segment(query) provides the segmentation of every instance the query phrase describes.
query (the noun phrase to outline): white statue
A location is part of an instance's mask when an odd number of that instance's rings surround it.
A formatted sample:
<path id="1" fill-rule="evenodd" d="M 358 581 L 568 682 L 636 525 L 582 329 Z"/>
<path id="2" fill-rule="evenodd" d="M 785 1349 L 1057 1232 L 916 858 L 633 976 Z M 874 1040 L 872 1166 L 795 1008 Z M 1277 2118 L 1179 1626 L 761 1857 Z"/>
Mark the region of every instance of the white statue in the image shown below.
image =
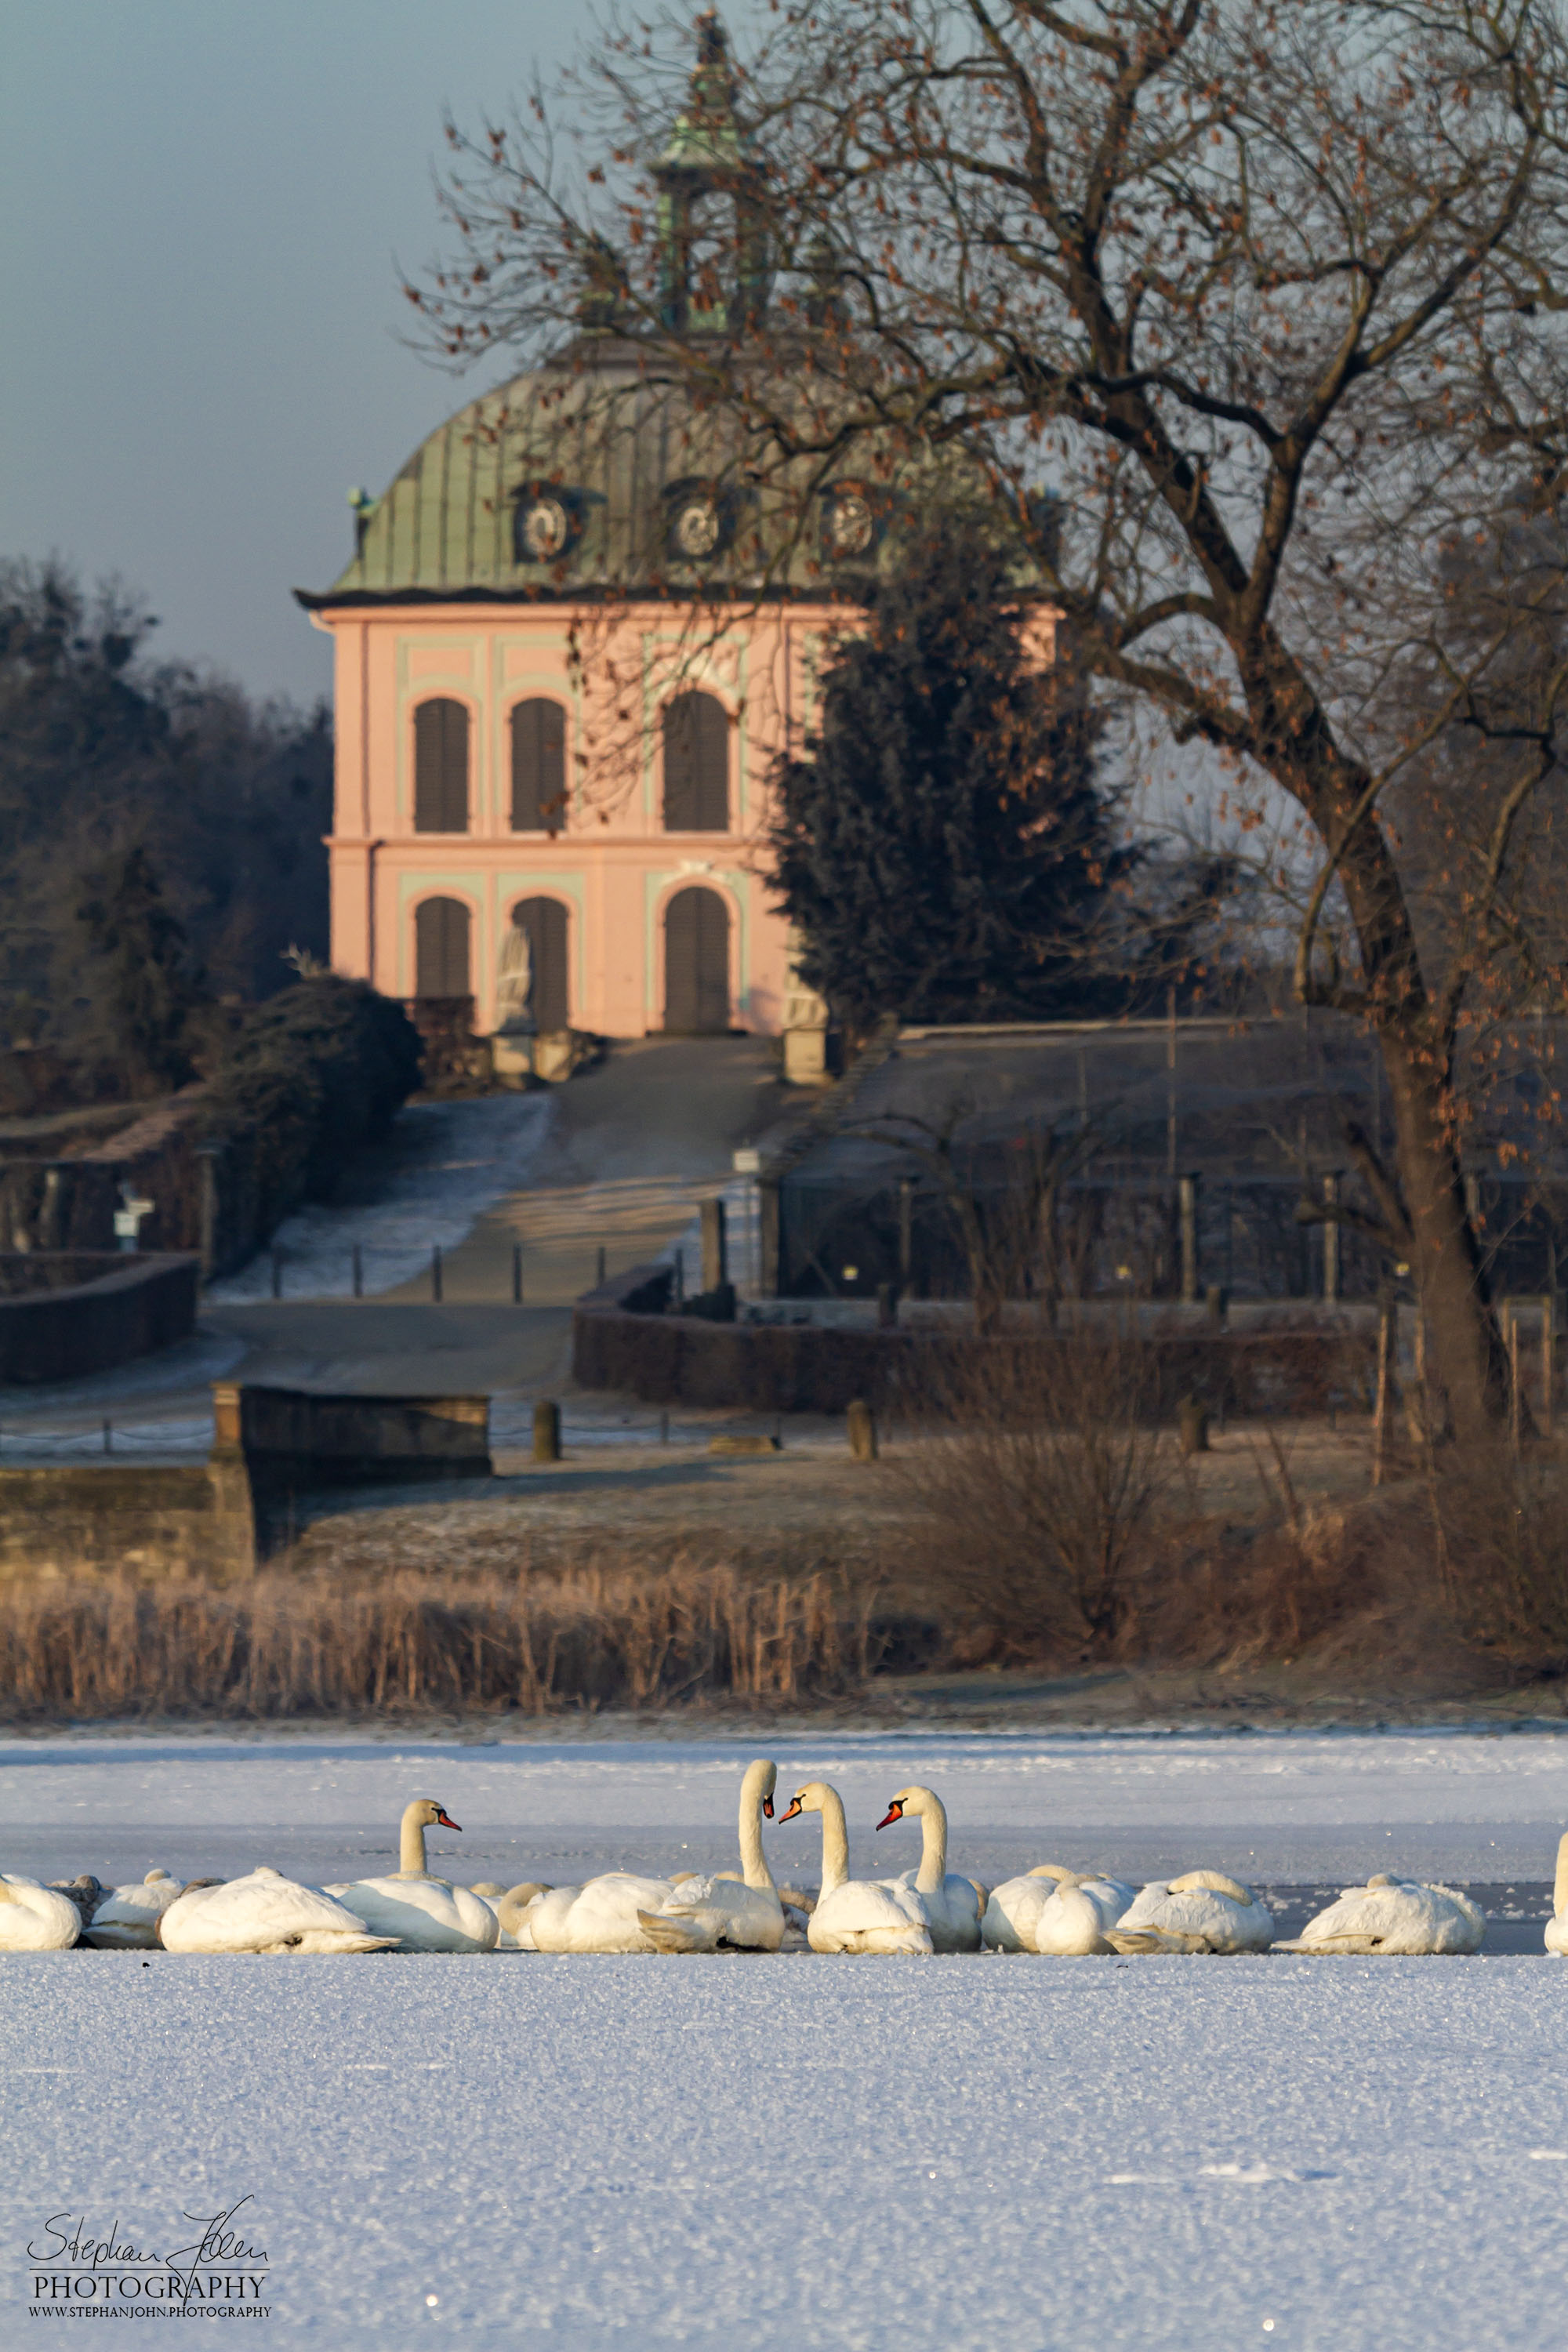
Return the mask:
<path id="1" fill-rule="evenodd" d="M 497 1000 L 497 1028 L 500 1031 L 532 1031 L 535 1025 L 529 1010 L 533 978 L 531 949 L 527 930 L 515 921 L 507 926 L 500 953 Z"/>

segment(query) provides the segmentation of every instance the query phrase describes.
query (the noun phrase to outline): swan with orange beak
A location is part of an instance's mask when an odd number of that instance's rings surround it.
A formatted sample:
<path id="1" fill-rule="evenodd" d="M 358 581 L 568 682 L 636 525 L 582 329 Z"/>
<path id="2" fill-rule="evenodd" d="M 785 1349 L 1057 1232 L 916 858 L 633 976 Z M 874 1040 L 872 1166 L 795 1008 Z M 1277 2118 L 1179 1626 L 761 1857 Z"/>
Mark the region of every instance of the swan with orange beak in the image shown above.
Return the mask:
<path id="1" fill-rule="evenodd" d="M 987 1896 L 973 1880 L 946 1870 L 948 1823 L 943 1803 L 931 1790 L 915 1785 L 898 1791 L 876 1829 L 879 1831 L 912 1816 L 921 1822 L 923 1845 L 919 1867 L 889 1883 L 910 1887 L 919 1896 L 927 1916 L 933 1949 L 938 1953 L 973 1952 L 981 1947 L 981 1921 Z"/>

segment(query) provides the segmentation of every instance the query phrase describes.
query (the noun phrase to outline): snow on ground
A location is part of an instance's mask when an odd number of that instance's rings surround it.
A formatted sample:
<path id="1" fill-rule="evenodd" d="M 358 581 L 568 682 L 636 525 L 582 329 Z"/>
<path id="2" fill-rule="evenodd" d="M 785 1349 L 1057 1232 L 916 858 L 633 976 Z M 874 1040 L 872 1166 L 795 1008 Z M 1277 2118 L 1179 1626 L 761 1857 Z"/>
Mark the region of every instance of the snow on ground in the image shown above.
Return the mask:
<path id="1" fill-rule="evenodd" d="M 388 2352 L 440 2339 L 563 2347 L 811 2347 L 813 2352 L 1077 2352 L 1077 2347 L 1298 2346 L 1349 2352 L 1543 2346 L 1557 2341 L 1568 2233 L 1568 2084 L 1562 2024 L 1568 1970 L 1543 1957 L 1463 1960 L 605 1958 L 201 1959 L 79 1953 L 1 1959 L 0 2341 L 35 2340 L 29 2305 L 51 2216 L 157 2251 L 191 2243 L 203 2219 L 250 2197 L 235 2223 L 266 2253 L 266 2322 L 234 2323 L 244 2338 Z M 482 1877 L 506 1859 L 574 1849 L 667 1864 L 697 1845 L 732 1855 L 739 1770 L 758 1748 L 779 1757 L 783 1790 L 822 1772 L 843 1787 L 861 1869 L 902 1867 L 914 1846 L 868 1830 L 897 1785 L 929 1779 L 949 1800 L 959 1864 L 984 1844 L 1040 1859 L 1067 1825 L 1148 1850 L 1151 1864 L 1255 1854 L 1267 1872 L 1318 1841 L 1359 1873 L 1392 1829 L 1405 1866 L 1415 1834 L 1542 1878 L 1568 1807 L 1568 1738 L 1535 1731 L 1498 1738 L 1453 1734 L 946 1738 L 934 1735 L 479 1745 L 333 1739 L 78 1738 L 0 1747 L 6 1868 L 280 1864 L 360 1867 L 388 1853 L 405 1797 L 435 1792 L 465 1827 L 438 1838 L 437 1867 Z M 141 2321 L 48 2319 L 38 2341 L 136 2341 Z M 780 1876 L 816 1858 L 815 1822 L 767 1831 Z"/>
<path id="2" fill-rule="evenodd" d="M 353 1191 L 373 1191 L 374 1198 L 307 1205 L 279 1226 L 271 1245 L 282 1257 L 285 1296 L 321 1298 L 352 1295 L 353 1247 L 361 1247 L 366 1296 L 392 1290 L 428 1268 L 432 1247 L 457 1248 L 480 1214 L 525 1181 L 547 1134 L 554 1105 L 547 1093 L 405 1105 L 379 1159 L 383 1167 L 355 1166 Z M 264 1251 L 238 1272 L 211 1286 L 207 1296 L 216 1303 L 240 1303 L 271 1297 L 271 1256 Z"/>
<path id="3" fill-rule="evenodd" d="M 180 2248 L 199 2235 L 190 2221 L 253 2198 L 240 2219 L 266 2254 L 268 2319 L 242 2335 L 374 2352 L 445 2339 L 562 2347 L 813 2347 L 813 2352 L 1277 2345 L 1352 2351 L 1544 2346 L 1559 2338 L 1568 2146 L 1559 1964 L 1542 1961 L 590 1959 L 210 1960 L 68 1955 L 5 1963 L 4 2158 L 7 2248 L 0 2296 L 16 2343 L 37 2268 L 18 2258 L 56 2213 Z M 42 2340 L 135 2340 L 136 2321 L 55 2322 Z"/>

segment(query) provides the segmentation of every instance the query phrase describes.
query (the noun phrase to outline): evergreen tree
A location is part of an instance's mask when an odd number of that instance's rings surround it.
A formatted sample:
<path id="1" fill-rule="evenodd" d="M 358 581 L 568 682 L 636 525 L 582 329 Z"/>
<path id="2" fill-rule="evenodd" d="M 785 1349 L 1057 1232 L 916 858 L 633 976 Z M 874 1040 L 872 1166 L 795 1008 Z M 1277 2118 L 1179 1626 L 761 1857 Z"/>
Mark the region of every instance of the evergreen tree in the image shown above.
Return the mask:
<path id="1" fill-rule="evenodd" d="M 191 969 L 184 929 L 169 908 L 145 847 L 136 844 L 88 879 L 92 895 L 77 910 L 93 951 L 107 965 L 106 1016 L 114 1032 L 113 1042 L 130 1092 L 143 1093 L 181 1086 L 195 1075 L 190 1035 L 192 1015 L 205 1000 L 199 978 Z"/>
<path id="2" fill-rule="evenodd" d="M 0 940 L 0 1044 L 38 1043 L 63 1055 L 73 1086 L 88 1097 L 116 1093 L 131 1074 L 111 1054 L 124 1032 L 112 956 L 84 955 L 79 911 L 85 899 L 107 908 L 129 874 L 133 898 L 154 874 L 163 917 L 178 925 L 215 994 L 252 1002 L 289 983 L 284 951 L 292 941 L 325 956 L 328 935 L 327 864 L 320 843 L 331 820 L 331 732 L 325 709 L 304 713 L 281 701 L 258 704 L 230 681 L 184 664 L 154 664 L 148 653 L 154 624 L 135 598 L 111 581 L 89 591 L 63 566 L 0 561 L 0 897 L 6 917 Z M 124 1016 L 155 1041 L 163 1019 L 145 1003 Z M 186 951 L 163 940 L 174 973 Z M 141 845 L 143 869 L 139 882 L 128 864 Z M 148 1065 L 138 1062 L 138 1085 L 151 1082 Z M 136 921 L 153 920 L 145 902 Z"/>
<path id="3" fill-rule="evenodd" d="M 781 898 L 804 943 L 801 974 L 852 1028 L 864 1031 L 880 1016 L 952 1022 L 1066 1017 L 1093 1013 L 1126 999 L 1100 949 L 1113 885 L 1131 869 L 1136 853 L 1115 844 L 1115 801 L 1096 786 L 1096 751 L 1104 722 L 1026 647 L 1026 607 L 1010 579 L 1007 554 L 974 526 L 953 520 L 931 529 L 874 593 L 865 634 L 842 642 L 822 680 L 821 731 L 774 770 L 777 812 L 772 839 Z"/>

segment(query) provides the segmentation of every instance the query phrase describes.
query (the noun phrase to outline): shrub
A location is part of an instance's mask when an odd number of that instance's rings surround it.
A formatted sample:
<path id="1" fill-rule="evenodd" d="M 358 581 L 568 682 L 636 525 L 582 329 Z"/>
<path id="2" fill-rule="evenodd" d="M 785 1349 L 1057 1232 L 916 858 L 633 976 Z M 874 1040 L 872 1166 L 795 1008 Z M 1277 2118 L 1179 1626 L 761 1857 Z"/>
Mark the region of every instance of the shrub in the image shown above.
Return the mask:
<path id="1" fill-rule="evenodd" d="M 1113 1333 L 1065 1342 L 1043 1339 L 1026 1348 L 991 1347 L 953 1359 L 904 1467 L 941 1564 L 941 1589 L 990 1631 L 1000 1655 L 1030 1658 L 1065 1643 L 1108 1643 L 1121 1632 L 1131 1609 L 1138 1568 L 1148 1545 L 1155 1510 L 1175 1468 L 1172 1441 L 1152 1423 L 1152 1403 L 1159 1375 L 1151 1349 L 1136 1338 Z"/>
<path id="2" fill-rule="evenodd" d="M 210 1086 L 203 1128 L 210 1138 L 250 1138 L 258 1198 L 258 1229 L 265 1233 L 302 1199 L 329 1194 L 347 1152 L 384 1134 L 399 1108 L 420 1082 L 420 1038 L 401 1007 L 366 984 L 329 972 L 308 976 L 256 1010 L 226 1049 Z"/>

